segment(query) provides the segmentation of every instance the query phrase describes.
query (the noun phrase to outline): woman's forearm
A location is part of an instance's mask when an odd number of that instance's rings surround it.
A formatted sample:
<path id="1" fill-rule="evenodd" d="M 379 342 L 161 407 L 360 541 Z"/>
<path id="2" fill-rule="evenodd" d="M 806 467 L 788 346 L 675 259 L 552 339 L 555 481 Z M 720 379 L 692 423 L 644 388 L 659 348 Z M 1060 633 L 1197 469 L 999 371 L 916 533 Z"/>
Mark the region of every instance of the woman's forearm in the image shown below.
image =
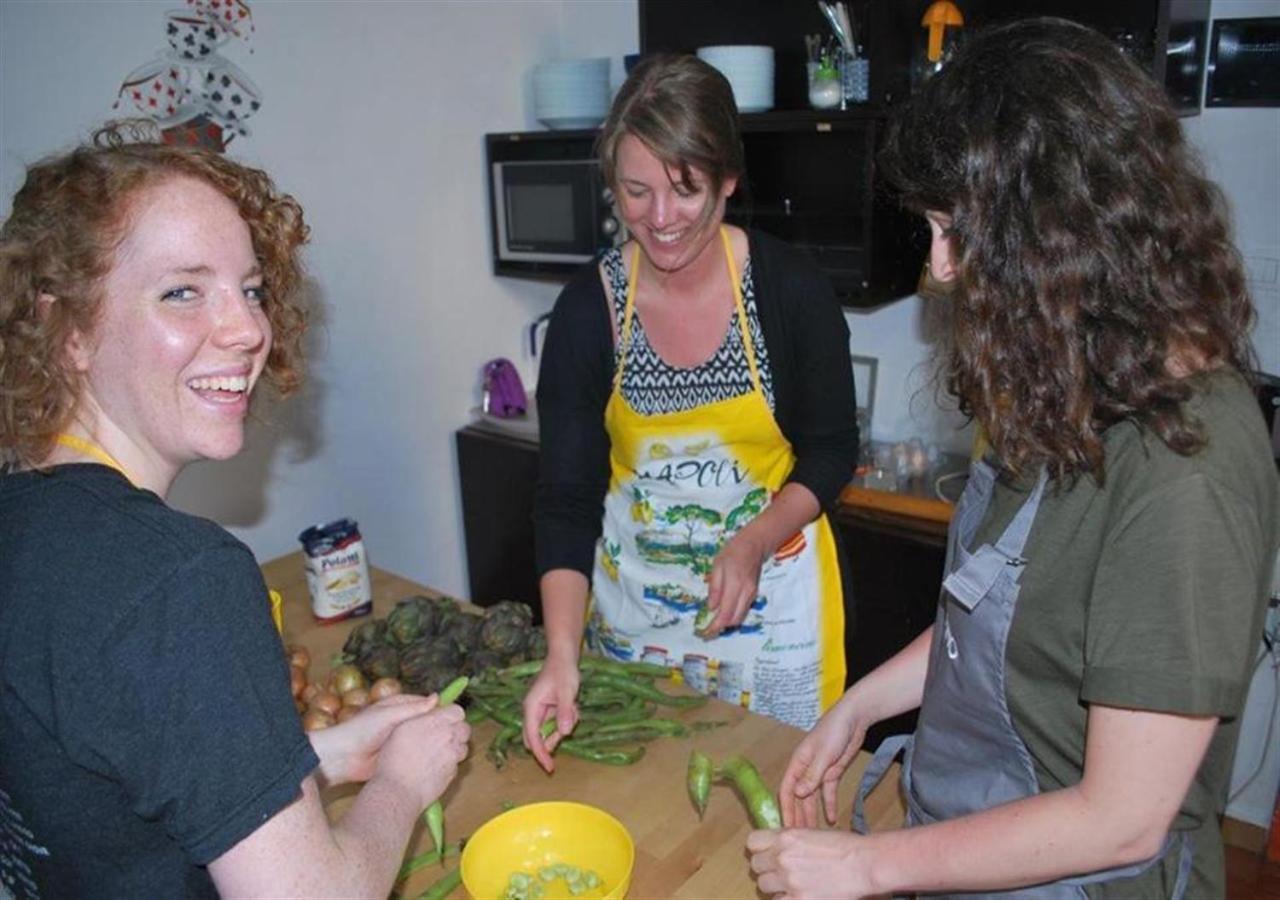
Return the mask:
<path id="1" fill-rule="evenodd" d="M 933 630 L 931 625 L 903 649 L 851 686 L 840 702 L 854 705 L 859 709 L 862 719 L 870 724 L 916 709 L 921 703 Z"/>
<path id="2" fill-rule="evenodd" d="M 942 890 L 981 891 L 1033 884 L 1143 861 L 1158 852 L 1200 764 L 1217 725 L 1217 718 L 1184 716 L 1094 705 L 1090 707 L 1083 779 L 1071 787 L 1040 794 L 938 824 L 873 835 L 868 840 L 871 883 L 883 892 L 904 893 Z"/>
<path id="3" fill-rule="evenodd" d="M 590 581 L 582 573 L 571 569 L 555 569 L 545 573 L 540 580 L 540 589 L 543 613 L 543 624 L 547 639 L 549 658 L 563 658 L 577 663 L 583 634 Z"/>
<path id="4" fill-rule="evenodd" d="M 817 517 L 821 511 L 820 504 L 812 492 L 803 485 L 793 482 L 787 484 L 773 497 L 768 506 L 738 533 L 738 537 L 752 542 L 761 552 L 761 564 L 785 542 Z"/>

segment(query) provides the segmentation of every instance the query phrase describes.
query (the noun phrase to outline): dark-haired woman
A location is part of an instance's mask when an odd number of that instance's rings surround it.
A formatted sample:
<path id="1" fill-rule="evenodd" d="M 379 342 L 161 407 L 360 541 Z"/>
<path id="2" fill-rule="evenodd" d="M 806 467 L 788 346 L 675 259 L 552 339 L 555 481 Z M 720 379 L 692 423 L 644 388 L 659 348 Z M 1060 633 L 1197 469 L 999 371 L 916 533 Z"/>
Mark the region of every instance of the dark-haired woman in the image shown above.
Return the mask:
<path id="1" fill-rule="evenodd" d="M 553 768 L 550 749 L 575 726 L 579 655 L 585 627 L 588 647 L 609 657 L 679 666 L 694 686 L 795 725 L 810 727 L 843 690 L 843 593 L 832 528 L 821 510 L 833 502 L 856 464 L 857 440 L 845 321 L 828 282 L 802 256 L 774 239 L 723 224 L 725 205 L 744 172 L 733 93 L 721 73 L 692 56 L 660 56 L 642 61 L 620 90 L 601 134 L 601 169 L 631 238 L 567 286 L 556 303 L 540 373 L 541 472 L 536 507 L 537 554 L 548 643 L 547 662 L 525 699 L 525 741 L 545 768 Z M 537 727 L 554 714 L 558 730 L 544 743 Z"/>
<path id="2" fill-rule="evenodd" d="M 465 753 L 469 730 L 457 705 L 438 709 L 435 696 L 388 698 L 342 724 L 305 735 L 289 692 L 287 669 L 261 574 L 248 548 L 211 522 L 173 510 L 163 501 L 175 477 L 192 460 L 229 458 L 241 450 L 251 397 L 262 379 L 286 394 L 299 383 L 304 310 L 298 299 L 299 249 L 308 235 L 301 208 L 262 173 L 206 151 L 169 146 L 112 128 L 93 143 L 31 166 L 0 232 L 0 820 L 0 896 L 30 897 L 387 896 L 418 816 L 447 786 Z M 320 787 L 365 781 L 348 814 L 331 826 L 320 801 Z"/>
<path id="3" fill-rule="evenodd" d="M 781 786 L 785 831 L 752 833 L 748 843 L 761 891 L 799 898 L 918 892 L 1028 897 L 1221 898 L 1225 892 L 1219 827 L 1238 727 L 1280 538 L 1277 474 L 1249 384 L 1251 308 L 1220 193 L 1202 173 L 1160 88 L 1099 34 L 1060 20 L 1029 20 L 981 33 L 908 101 L 889 133 L 881 162 L 909 206 L 924 213 L 932 233 L 929 273 L 954 310 L 948 386 L 990 437 L 992 451 L 974 468 L 952 523 L 947 571 L 935 624 L 893 659 L 854 685 L 796 749 Z M 831 817 L 837 783 L 874 722 L 919 706 L 914 739 L 885 742 L 863 782 L 866 788 L 902 743 L 909 828 L 870 836 L 815 830 L 819 798 Z"/>

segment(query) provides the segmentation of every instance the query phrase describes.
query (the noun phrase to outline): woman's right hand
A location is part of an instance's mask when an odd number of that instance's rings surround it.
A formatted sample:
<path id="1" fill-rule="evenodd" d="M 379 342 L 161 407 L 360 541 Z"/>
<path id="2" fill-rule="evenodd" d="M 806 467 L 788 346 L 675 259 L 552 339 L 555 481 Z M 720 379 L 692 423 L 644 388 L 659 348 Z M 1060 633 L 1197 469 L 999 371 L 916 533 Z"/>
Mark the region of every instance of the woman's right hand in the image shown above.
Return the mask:
<path id="1" fill-rule="evenodd" d="M 379 751 L 372 780 L 384 779 L 402 791 L 417 795 L 421 808 L 425 809 L 441 795 L 455 776 L 459 763 L 466 758 L 469 750 L 470 726 L 465 722 L 463 709 L 454 703 L 408 719 L 394 727 Z"/>
<path id="2" fill-rule="evenodd" d="M 561 739 L 572 732 L 578 720 L 576 701 L 580 680 L 577 660 L 566 656 L 548 655 L 540 672 L 531 685 L 523 701 L 523 741 L 540 765 L 549 773 L 555 769 L 552 752 Z M 551 717 L 555 717 L 556 729 L 544 739 L 540 731 L 541 725 Z"/>
<path id="3" fill-rule="evenodd" d="M 862 714 L 854 695 L 847 693 L 819 721 L 794 750 L 782 780 L 779 795 L 784 827 L 818 828 L 817 804 L 820 794 L 828 824 L 835 825 L 837 808 L 837 790 L 839 781 L 861 747 L 867 728 L 875 721 Z"/>

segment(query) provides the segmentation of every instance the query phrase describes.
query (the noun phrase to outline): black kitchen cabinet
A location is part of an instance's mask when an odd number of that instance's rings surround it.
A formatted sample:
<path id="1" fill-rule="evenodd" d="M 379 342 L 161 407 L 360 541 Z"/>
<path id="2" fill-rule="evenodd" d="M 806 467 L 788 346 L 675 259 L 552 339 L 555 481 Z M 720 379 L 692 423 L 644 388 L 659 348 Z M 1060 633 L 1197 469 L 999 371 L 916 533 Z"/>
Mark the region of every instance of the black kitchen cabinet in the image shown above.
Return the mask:
<path id="1" fill-rule="evenodd" d="M 1210 0 L 956 0 L 969 30 L 1005 20 L 1047 15 L 1076 20 L 1112 38 L 1168 91 L 1176 107 L 1184 114 L 1198 114 L 1203 81 Z M 815 3 L 768 0 L 638 0 L 641 51 L 692 52 L 701 46 L 721 44 L 755 44 L 775 47 L 775 108 L 781 110 L 808 109 L 803 36 L 831 34 Z M 859 39 L 869 63 L 870 110 L 882 110 L 904 100 L 911 91 L 911 62 L 926 37 L 920 21 L 931 0 L 845 0 L 851 16 L 859 23 Z"/>
<path id="2" fill-rule="evenodd" d="M 456 432 L 456 440 L 469 584 L 469 601 L 483 607 L 505 599 L 527 603 L 534 611 L 535 624 L 542 620 L 534 553 L 532 511 L 538 464 L 538 448 L 535 442 L 470 426 Z"/>
<path id="3" fill-rule="evenodd" d="M 850 569 L 856 618 L 845 642 L 849 684 L 859 679 L 901 650 L 934 621 L 944 568 L 946 547 L 945 527 L 876 511 L 845 506 L 834 517 Z M 917 715 L 913 712 L 881 722 L 869 729 L 863 746 L 875 749 L 884 737 L 914 730 Z"/>

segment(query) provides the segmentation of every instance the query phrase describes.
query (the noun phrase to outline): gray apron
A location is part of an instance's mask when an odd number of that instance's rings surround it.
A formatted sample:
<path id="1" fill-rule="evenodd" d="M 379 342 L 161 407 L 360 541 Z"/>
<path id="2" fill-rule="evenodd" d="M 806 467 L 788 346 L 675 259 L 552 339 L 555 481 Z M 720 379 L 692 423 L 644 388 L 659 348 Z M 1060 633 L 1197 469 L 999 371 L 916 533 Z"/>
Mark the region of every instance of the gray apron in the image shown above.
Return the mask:
<path id="1" fill-rule="evenodd" d="M 976 461 L 949 528 L 946 572 L 932 639 L 923 696 L 915 734 L 884 739 L 864 774 L 854 805 L 853 830 L 867 834 L 863 807 L 866 794 L 879 782 L 900 750 L 905 750 L 901 773 L 908 827 L 955 818 L 1040 793 L 1032 757 L 1013 725 L 1005 694 L 1005 650 L 1026 562 L 1023 553 L 1048 480 L 1043 471 L 1033 491 L 995 544 L 968 550 L 989 506 L 996 483 L 996 471 L 984 461 Z M 1077 900 L 1087 897 L 1083 885 L 1136 876 L 1159 862 L 1177 840 L 1171 832 L 1157 856 L 1143 862 L 1025 888 L 955 896 L 1029 900 Z M 1182 831 L 1177 878 L 1172 895 L 1173 900 L 1183 898 L 1192 864 L 1190 835 Z"/>

